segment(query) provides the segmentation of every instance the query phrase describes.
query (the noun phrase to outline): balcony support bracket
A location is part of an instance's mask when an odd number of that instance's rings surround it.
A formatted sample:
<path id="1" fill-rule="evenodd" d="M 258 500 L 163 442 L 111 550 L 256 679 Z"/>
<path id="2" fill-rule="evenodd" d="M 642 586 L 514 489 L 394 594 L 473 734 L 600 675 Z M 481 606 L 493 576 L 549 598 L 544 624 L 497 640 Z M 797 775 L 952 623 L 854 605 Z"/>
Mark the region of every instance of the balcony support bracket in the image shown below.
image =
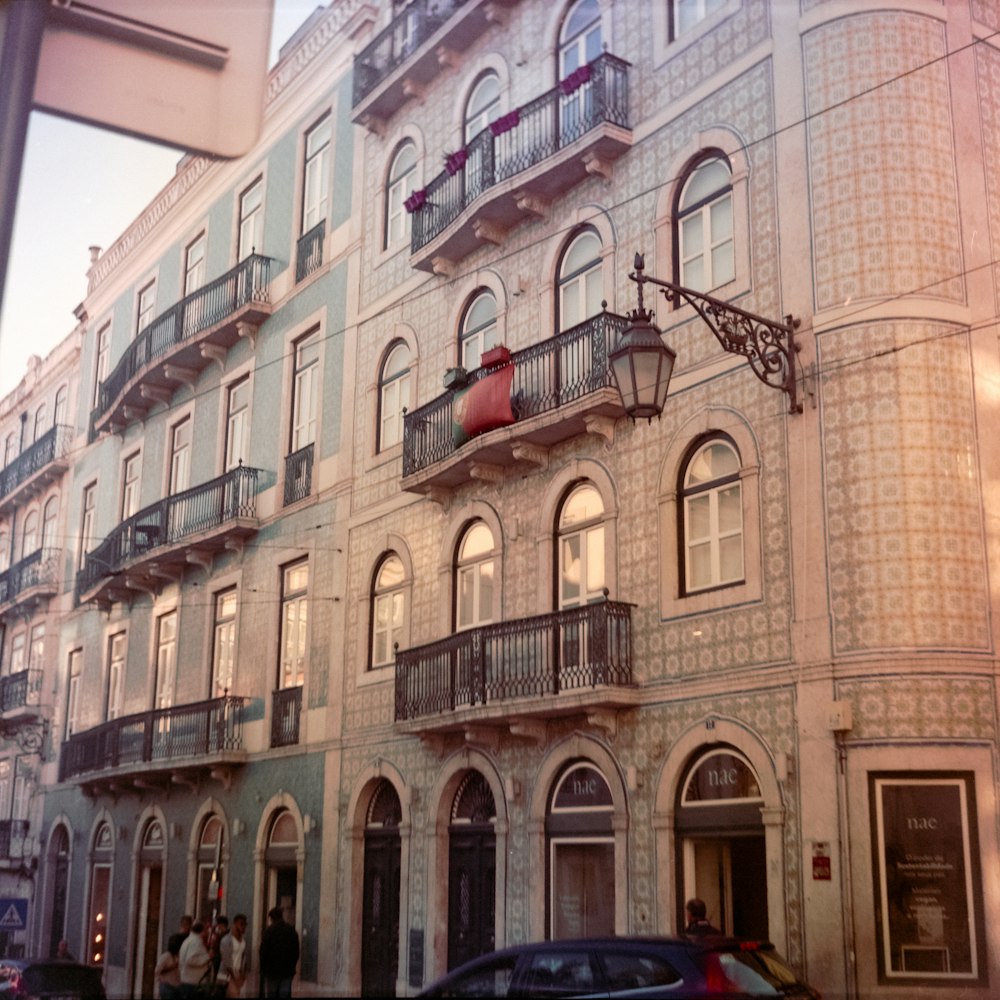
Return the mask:
<path id="1" fill-rule="evenodd" d="M 196 549 L 187 552 L 184 557 L 188 563 L 201 567 L 206 573 L 210 572 L 213 564 L 213 558 L 211 554 Z"/>
<path id="2" fill-rule="evenodd" d="M 133 591 L 139 591 L 147 594 L 152 597 L 156 597 L 158 593 L 158 588 L 149 581 L 142 578 L 134 574 L 126 574 L 125 579 L 125 583 L 126 587 Z"/>
<path id="3" fill-rule="evenodd" d="M 144 422 L 148 414 L 148 409 L 134 406 L 126 405 L 122 411 L 126 424 L 134 422 Z"/>
<path id="4" fill-rule="evenodd" d="M 542 747 L 546 743 L 547 735 L 547 726 L 544 721 L 528 719 L 521 719 L 510 723 L 510 735 L 528 740 Z"/>
<path id="5" fill-rule="evenodd" d="M 454 273 L 456 268 L 454 260 L 441 256 L 435 256 L 431 262 L 433 273 L 440 276 L 447 277 L 451 277 Z"/>
<path id="6" fill-rule="evenodd" d="M 2 720 L 0 724 L 0 738 L 7 742 L 14 741 L 24 754 L 35 754 L 41 751 L 47 730 L 48 724 L 46 720 L 23 721 L 19 723 L 9 720 Z"/>
<path id="7" fill-rule="evenodd" d="M 481 219 L 475 222 L 473 226 L 474 234 L 478 240 L 489 243 L 496 246 L 502 246 L 506 236 L 506 229 L 492 222 Z"/>
<path id="8" fill-rule="evenodd" d="M 194 369 L 187 367 L 168 363 L 164 365 L 163 371 L 166 378 L 193 388 L 198 376 L 198 372 Z"/>
<path id="9" fill-rule="evenodd" d="M 502 466 L 495 464 L 483 462 L 474 462 L 470 465 L 469 474 L 471 479 L 480 481 L 497 485 L 502 485 L 504 480 L 504 470 Z"/>
<path id="10" fill-rule="evenodd" d="M 592 727 L 602 730 L 608 738 L 614 738 L 617 734 L 618 725 L 617 722 L 617 712 L 609 709 L 594 709 L 587 712 L 587 724 Z"/>
<path id="11" fill-rule="evenodd" d="M 548 468 L 548 449 L 526 442 L 518 442 L 512 445 L 512 453 L 514 458 L 519 461 L 523 461 L 533 465 L 540 470 Z"/>
<path id="12" fill-rule="evenodd" d="M 232 768 L 225 765 L 220 765 L 211 769 L 210 776 L 213 780 L 220 782 L 228 793 L 231 789 L 232 773 Z"/>
<path id="13" fill-rule="evenodd" d="M 463 736 L 466 744 L 473 744 L 484 747 L 494 753 L 498 752 L 500 747 L 500 730 L 494 727 L 469 725 L 464 728 Z"/>
<path id="14" fill-rule="evenodd" d="M 170 780 L 172 784 L 183 786 L 196 793 L 199 790 L 197 778 L 182 771 L 176 771 L 171 774 Z"/>
<path id="15" fill-rule="evenodd" d="M 519 211 L 543 220 L 548 217 L 550 205 L 549 201 L 525 190 L 514 191 L 515 205 Z"/>
<path id="16" fill-rule="evenodd" d="M 609 445 L 613 445 L 614 441 L 616 421 L 612 418 L 601 414 L 589 414 L 584 417 L 584 422 L 587 434 L 603 437 Z"/>
<path id="17" fill-rule="evenodd" d="M 173 395 L 172 391 L 163 387 L 158 387 L 145 383 L 140 386 L 140 395 L 151 403 L 168 405 Z"/>
<path id="18" fill-rule="evenodd" d="M 243 321 L 239 321 L 236 326 L 237 335 L 241 338 L 245 338 L 249 340 L 253 349 L 256 349 L 256 340 L 259 329 L 259 325 Z"/>
<path id="19" fill-rule="evenodd" d="M 225 362 L 229 351 L 220 345 L 207 342 L 203 342 L 199 348 L 201 356 L 207 360 L 216 362 L 219 366 L 220 372 L 225 373 Z"/>
<path id="20" fill-rule="evenodd" d="M 582 161 L 587 174 L 603 177 L 608 182 L 612 181 L 613 171 L 613 164 L 604 159 L 594 152 L 591 151 L 583 155 Z"/>

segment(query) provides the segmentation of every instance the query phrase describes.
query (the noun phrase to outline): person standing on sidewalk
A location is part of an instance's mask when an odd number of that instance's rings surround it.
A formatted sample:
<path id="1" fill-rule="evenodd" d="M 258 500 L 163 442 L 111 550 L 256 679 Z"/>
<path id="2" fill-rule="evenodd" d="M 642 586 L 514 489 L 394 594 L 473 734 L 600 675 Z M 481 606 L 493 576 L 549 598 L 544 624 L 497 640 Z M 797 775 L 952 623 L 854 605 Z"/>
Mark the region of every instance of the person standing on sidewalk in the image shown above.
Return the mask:
<path id="1" fill-rule="evenodd" d="M 291 988 L 299 957 L 299 936 L 295 929 L 284 921 L 282 908 L 276 905 L 268 913 L 269 923 L 262 936 L 259 952 L 261 977 L 264 983 L 264 991 L 263 996 L 269 1000 L 283 1000 L 291 997 Z"/>

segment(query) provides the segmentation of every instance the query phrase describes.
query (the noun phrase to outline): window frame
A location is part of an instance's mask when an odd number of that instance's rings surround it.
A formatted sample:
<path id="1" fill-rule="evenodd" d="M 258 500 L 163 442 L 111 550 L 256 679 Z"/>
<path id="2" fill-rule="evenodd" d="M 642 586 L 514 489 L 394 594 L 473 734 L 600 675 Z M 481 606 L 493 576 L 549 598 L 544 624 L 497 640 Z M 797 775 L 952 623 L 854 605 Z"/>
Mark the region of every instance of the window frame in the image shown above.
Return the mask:
<path id="1" fill-rule="evenodd" d="M 302 192 L 300 237 L 327 219 L 330 208 L 330 155 L 333 138 L 333 116 L 328 110 L 318 118 L 303 136 Z M 316 136 L 323 139 L 316 148 L 311 149 L 311 143 Z"/>
<path id="2" fill-rule="evenodd" d="M 177 608 L 172 608 L 158 615 L 155 622 L 155 640 L 154 681 L 152 705 L 154 710 L 172 708 L 176 683 L 179 634 L 179 613 Z"/>
<path id="3" fill-rule="evenodd" d="M 318 396 L 321 342 L 320 329 L 318 325 L 292 342 L 292 376 L 290 408 L 289 454 L 294 454 L 317 441 L 319 401 Z M 302 416 L 307 405 L 312 413 L 306 418 Z M 308 349 L 311 353 L 309 360 L 303 360 L 304 352 Z"/>
<path id="4" fill-rule="evenodd" d="M 121 716 L 124 705 L 124 680 L 127 658 L 127 631 L 121 630 L 107 636 L 104 720 L 111 721 Z"/>
<path id="5" fill-rule="evenodd" d="M 486 520 L 477 517 L 470 520 L 459 534 L 455 547 L 453 577 L 453 619 L 455 632 L 464 631 L 492 624 L 501 619 L 498 611 L 501 580 L 500 550 L 493 527 Z M 488 551 L 477 552 L 467 555 L 463 554 L 466 545 L 480 528 L 489 533 L 492 544 Z M 466 577 L 472 580 L 472 617 L 464 622 L 462 612 L 463 581 Z M 488 599 L 489 607 L 485 609 L 482 594 L 484 571 L 489 566 L 493 567 Z"/>
<path id="6" fill-rule="evenodd" d="M 402 445 L 403 439 L 403 410 L 409 408 L 412 383 L 410 360 L 412 355 L 409 346 L 403 339 L 395 339 L 386 351 L 379 369 L 377 400 L 378 406 L 376 436 L 376 452 L 381 453 Z M 397 356 L 402 356 L 405 351 L 404 365 L 389 372 L 390 365 Z M 386 433 L 393 430 L 392 437 Z"/>
<path id="7" fill-rule="evenodd" d="M 237 203 L 237 224 L 236 245 L 237 263 L 262 250 L 263 238 L 264 204 L 264 177 L 261 173 L 239 193 Z M 247 198 L 258 193 L 258 202 L 248 210 L 246 206 Z M 246 238 L 249 229 L 249 249 Z"/>
<path id="8" fill-rule="evenodd" d="M 405 202 L 415 189 L 418 161 L 418 153 L 416 143 L 408 138 L 401 141 L 396 147 L 391 158 L 384 187 L 385 207 L 383 226 L 383 251 L 388 251 L 409 241 L 411 237 L 411 222 L 410 215 L 405 209 Z M 399 167 L 404 155 L 412 157 L 412 162 Z"/>
<path id="9" fill-rule="evenodd" d="M 226 384 L 225 388 L 226 396 L 225 429 L 223 447 L 224 471 L 228 471 L 249 460 L 250 425 L 252 384 L 250 375 L 246 374 Z M 236 393 L 246 392 L 246 402 L 237 408 L 233 408 Z M 235 447 L 238 443 L 240 453 L 235 455 Z M 233 432 L 238 426 L 238 433 Z"/>
<path id="10" fill-rule="evenodd" d="M 394 550 L 388 550 L 382 554 L 373 572 L 370 595 L 370 620 L 367 669 L 372 672 L 395 665 L 395 644 L 402 646 L 402 640 L 405 635 L 408 615 L 408 599 L 409 587 L 406 563 L 399 553 Z M 381 579 L 386 567 L 395 561 L 399 566 L 399 578 L 394 582 L 384 583 Z M 386 656 L 379 661 L 376 652 L 380 635 L 388 635 L 385 644 Z M 388 625 L 384 628 L 379 628 L 380 607 L 389 605 Z M 398 621 L 395 612 L 395 606 L 397 597 L 399 601 Z"/>
<path id="11" fill-rule="evenodd" d="M 80 695 L 83 661 L 83 647 L 76 647 L 69 651 L 67 659 L 67 695 L 64 737 L 67 741 L 79 728 Z"/>
<path id="12" fill-rule="evenodd" d="M 678 560 L 681 596 L 687 596 L 740 585 L 745 582 L 746 572 L 745 541 L 742 486 L 739 471 L 743 463 L 735 443 L 727 435 L 716 434 L 695 440 L 681 465 L 678 487 L 679 501 L 677 510 L 682 522 L 678 529 L 678 537 L 682 545 Z M 688 481 L 692 467 L 706 451 L 721 445 L 733 454 L 737 470 L 691 486 Z M 719 524 L 719 497 L 731 488 L 738 487 L 738 503 L 740 523 L 738 532 L 724 530 Z M 690 584 L 692 572 L 692 547 L 709 545 L 711 580 L 707 583 L 695 587 Z M 740 543 L 740 575 L 723 579 L 720 549 L 723 541 L 738 536 Z M 689 509 L 693 498 L 708 498 L 709 532 L 693 541 L 690 535 L 693 519 Z"/>
<path id="13" fill-rule="evenodd" d="M 154 278 L 142 285 L 136 293 L 136 320 L 133 332 L 133 339 L 149 325 L 155 317 L 156 299 L 156 279 Z"/>
<path id="14" fill-rule="evenodd" d="M 304 686 L 309 656 L 309 602 L 310 564 L 307 556 L 281 565 L 281 591 L 277 675 L 277 690 Z M 286 653 L 289 642 L 296 639 L 302 643 L 302 651 L 299 664 L 292 670 L 287 669 L 289 660 Z M 306 574 L 304 586 L 290 587 L 290 576 L 303 568 Z M 289 622 L 289 612 L 293 608 L 295 613 L 294 621 Z M 293 677 L 293 683 L 285 683 L 288 677 Z"/>
<path id="15" fill-rule="evenodd" d="M 599 314 L 604 296 L 603 241 L 597 229 L 589 225 L 581 227 L 571 235 L 563 247 L 558 259 L 556 283 L 556 333 L 562 333 Z M 592 257 L 588 256 L 581 264 L 574 263 L 571 269 L 567 269 L 576 249 L 585 239 L 597 242 L 597 255 Z M 575 301 L 572 313 L 567 307 L 567 296 L 572 292 Z M 596 288 L 597 300 L 590 302 Z"/>
<path id="16" fill-rule="evenodd" d="M 122 458 L 121 475 L 121 490 L 119 510 L 120 514 L 119 520 L 121 524 L 140 510 L 141 462 L 141 451 L 137 450 Z"/>
<path id="17" fill-rule="evenodd" d="M 458 364 L 469 372 L 481 367 L 483 353 L 500 343 L 499 324 L 499 308 L 497 298 L 492 289 L 480 286 L 470 297 L 462 314 L 459 331 L 458 350 Z M 492 305 L 492 314 L 491 318 L 476 321 L 476 325 L 470 325 L 470 321 L 480 304 L 489 301 Z M 469 363 L 471 357 L 469 350 L 474 341 L 476 364 Z"/>
<path id="18" fill-rule="evenodd" d="M 717 294 L 737 279 L 737 241 L 736 208 L 733 179 L 733 169 L 728 157 L 721 150 L 709 150 L 689 165 L 678 185 L 673 227 L 674 263 L 674 282 L 699 292 Z M 717 187 L 690 204 L 682 207 L 686 193 L 699 171 L 706 169 L 711 163 L 721 163 L 728 175 L 728 184 L 724 187 Z M 729 230 L 727 238 L 714 243 L 711 232 L 712 210 L 728 199 L 729 205 Z M 695 218 L 700 220 L 701 248 L 698 254 L 685 257 L 683 232 L 685 223 Z M 723 280 L 717 281 L 714 272 L 714 250 L 726 243 L 731 243 L 731 273 Z M 684 268 L 697 257 L 703 261 L 701 287 L 691 282 Z"/>
<path id="19" fill-rule="evenodd" d="M 97 481 L 95 480 L 83 487 L 81 498 L 81 514 L 78 568 L 83 569 L 86 561 L 86 556 L 93 549 L 96 509 Z"/>
<path id="20" fill-rule="evenodd" d="M 234 585 L 214 592 L 213 597 L 212 652 L 211 698 L 220 698 L 233 691 L 233 682 L 235 674 L 236 653 L 238 630 L 239 596 L 238 586 Z M 233 602 L 232 612 L 224 611 L 224 605 L 231 598 Z M 226 643 L 227 651 L 223 654 L 222 643 Z M 229 634 L 223 639 L 223 633 Z"/>
<path id="21" fill-rule="evenodd" d="M 601 491 L 595 483 L 587 479 L 580 479 L 571 485 L 565 492 L 558 508 L 555 529 L 555 604 L 557 611 L 580 607 L 603 600 L 608 589 L 607 570 L 607 515 Z M 580 539 L 579 561 L 580 565 L 580 594 L 576 600 L 567 600 L 563 594 L 564 566 L 564 543 L 573 536 Z M 600 503 L 601 509 L 598 514 L 592 514 L 579 522 L 564 523 L 565 513 L 573 499 L 584 491 L 592 492 Z M 590 574 L 590 560 L 592 552 L 589 542 L 592 536 L 599 538 L 599 548 L 602 565 L 600 587 L 593 591 L 586 582 Z"/>
<path id="22" fill-rule="evenodd" d="M 111 321 L 107 320 L 97 331 L 94 370 L 94 384 L 92 405 L 96 407 L 99 401 L 101 383 L 106 379 L 109 371 L 111 330 Z"/>

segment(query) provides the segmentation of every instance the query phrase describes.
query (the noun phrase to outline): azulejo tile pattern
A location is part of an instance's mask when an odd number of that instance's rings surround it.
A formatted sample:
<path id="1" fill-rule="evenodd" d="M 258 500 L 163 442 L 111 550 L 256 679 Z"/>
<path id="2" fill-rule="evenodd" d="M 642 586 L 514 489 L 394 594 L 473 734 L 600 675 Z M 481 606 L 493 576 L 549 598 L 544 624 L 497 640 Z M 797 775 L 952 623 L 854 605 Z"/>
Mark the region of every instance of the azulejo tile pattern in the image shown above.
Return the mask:
<path id="1" fill-rule="evenodd" d="M 987 162 L 1000 163 L 1000 52 L 985 46 L 979 46 L 976 50 L 976 64 L 984 155 Z M 989 246 L 996 246 L 1000 236 L 1000 177 L 996 170 L 986 170 L 985 175 L 988 209 Z M 1000 313 L 1000 266 L 994 266 L 994 295 L 995 307 Z M 996 26 L 1000 31 L 1000 6 L 988 4 L 997 22 Z"/>
<path id="2" fill-rule="evenodd" d="M 993 684 L 984 679 L 953 677 L 918 677 L 897 675 L 878 679 L 843 681 L 837 684 L 837 698 L 852 702 L 853 728 L 850 735 L 851 740 L 933 739 L 993 740 L 996 730 Z"/>
<path id="3" fill-rule="evenodd" d="M 899 648 L 988 650 L 990 646 L 987 585 L 968 342 L 965 330 L 933 323 L 888 322 L 821 335 L 819 343 L 823 416 L 822 434 L 827 503 L 830 582 L 835 647 L 838 652 Z"/>
<path id="4" fill-rule="evenodd" d="M 815 262 L 815 300 L 820 309 L 876 296 L 896 295 L 921 290 L 934 297 L 963 301 L 964 289 L 953 138 L 944 26 L 928 18 L 896 12 L 847 17 L 816 29 L 804 38 L 804 45 Z"/>

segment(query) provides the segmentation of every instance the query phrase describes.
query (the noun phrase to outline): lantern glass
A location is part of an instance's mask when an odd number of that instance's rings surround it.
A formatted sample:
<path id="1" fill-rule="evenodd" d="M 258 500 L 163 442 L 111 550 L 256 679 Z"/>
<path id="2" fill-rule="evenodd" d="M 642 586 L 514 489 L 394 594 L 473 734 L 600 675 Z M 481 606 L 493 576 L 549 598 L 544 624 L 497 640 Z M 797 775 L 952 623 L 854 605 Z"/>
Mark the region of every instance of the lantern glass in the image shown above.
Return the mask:
<path id="1" fill-rule="evenodd" d="M 659 330 L 647 320 L 638 317 L 635 322 L 624 332 L 618 346 L 609 356 L 612 369 L 626 413 L 633 418 L 659 416 L 663 408 L 676 355 L 663 341 Z"/>

